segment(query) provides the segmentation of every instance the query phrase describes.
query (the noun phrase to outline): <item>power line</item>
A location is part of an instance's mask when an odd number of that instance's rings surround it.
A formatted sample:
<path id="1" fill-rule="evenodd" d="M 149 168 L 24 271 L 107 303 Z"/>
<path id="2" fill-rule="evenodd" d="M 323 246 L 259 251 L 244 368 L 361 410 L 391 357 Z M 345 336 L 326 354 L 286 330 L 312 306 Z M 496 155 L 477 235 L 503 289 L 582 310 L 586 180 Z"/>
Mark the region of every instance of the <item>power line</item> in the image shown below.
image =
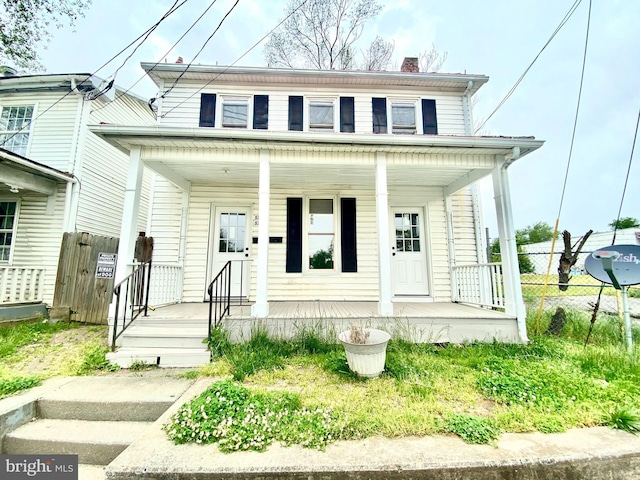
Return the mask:
<path id="1" fill-rule="evenodd" d="M 169 93 L 170 93 L 184 75 L 192 65 L 196 59 L 204 49 L 208 43 L 218 31 L 222 25 L 238 4 L 240 0 L 236 0 L 234 4 L 227 12 L 221 20 L 216 28 L 203 44 L 199 51 L 196 54 L 191 61 L 181 73 L 171 86 L 166 91 L 162 93 L 161 98 L 163 98 Z"/>
<path id="2" fill-rule="evenodd" d="M 174 110 L 179 107 L 199 93 L 203 90 L 247 55 L 285 22 L 310 0 L 304 0 L 294 9 L 287 16 L 268 32 L 255 43 L 231 64 L 227 66 L 220 72 L 205 84 L 179 103 L 174 106 L 169 110 L 160 116 L 163 118 Z M 155 101 L 155 98 L 150 100 L 150 102 Z"/>
<path id="3" fill-rule="evenodd" d="M 514 85 L 486 119 L 476 128 L 474 133 L 477 133 L 502 106 L 511 96 L 540 56 L 556 35 L 568 21 L 582 1 L 583 0 L 576 0 L 549 38 L 535 57 L 519 78 Z"/>
<path id="4" fill-rule="evenodd" d="M 217 0 L 213 0 L 207 8 L 203 12 L 182 35 L 160 58 L 150 69 L 141 76 L 128 88 L 124 91 L 119 94 L 115 97 L 114 101 L 117 100 L 128 93 L 130 91 L 143 79 L 147 77 L 149 73 L 155 69 L 161 62 L 162 58 L 165 58 L 199 22 L 213 6 Z M 103 105 L 92 111 L 95 112 L 94 113 L 108 106 L 114 104 L 111 102 Z"/>
<path id="5" fill-rule="evenodd" d="M 103 68 L 114 60 L 148 33 L 152 32 L 162 22 L 182 6 L 190 0 L 184 0 L 181 4 L 176 7 L 176 3 L 180 0 L 176 0 L 172 7 L 164 14 L 158 22 L 144 32 L 96 70 L 76 85 L 76 90 L 85 84 L 88 80 L 94 76 Z M 66 98 L 74 92 L 71 90 L 64 95 L 40 113 L 34 118 L 3 140 L 0 146 L 4 146 L 13 138 L 36 121 Z M 114 80 L 111 80 L 105 89 L 101 90 L 94 99 L 100 96 L 113 86 Z M 141 43 L 137 48 L 146 41 L 146 37 Z"/>

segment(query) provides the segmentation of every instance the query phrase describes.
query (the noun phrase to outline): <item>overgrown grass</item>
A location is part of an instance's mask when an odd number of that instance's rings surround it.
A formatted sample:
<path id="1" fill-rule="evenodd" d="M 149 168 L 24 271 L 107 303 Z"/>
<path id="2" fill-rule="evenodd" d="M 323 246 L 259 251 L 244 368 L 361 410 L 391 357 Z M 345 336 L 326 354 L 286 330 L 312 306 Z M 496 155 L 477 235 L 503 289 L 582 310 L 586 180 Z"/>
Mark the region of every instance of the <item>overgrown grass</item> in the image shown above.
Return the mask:
<path id="1" fill-rule="evenodd" d="M 0 359 L 4 358 L 15 353 L 21 347 L 31 344 L 35 344 L 46 337 L 59 332 L 70 329 L 77 328 L 77 323 L 66 322 L 50 323 L 45 320 L 7 325 L 0 325 Z"/>
<path id="2" fill-rule="evenodd" d="M 317 333 L 306 331 L 293 340 L 278 340 L 269 337 L 264 330 L 256 330 L 247 343 L 237 344 L 230 343 L 224 332 L 216 331 L 210 340 L 215 362 L 200 371 L 201 375 L 234 378 L 252 391 L 270 391 L 296 393 L 303 406 L 328 408 L 343 420 L 342 438 L 356 438 L 374 435 L 396 436 L 453 433 L 470 442 L 492 443 L 500 432 L 540 431 L 545 433 L 560 432 L 573 427 L 604 425 L 636 425 L 630 412 L 640 411 L 640 349 L 636 348 L 632 357 L 626 353 L 619 321 L 615 317 L 600 316 L 594 327 L 590 343 L 585 349 L 583 342 L 589 327 L 589 316 L 578 312 L 568 312 L 568 322 L 559 338 L 530 333 L 531 341 L 528 345 L 491 343 L 436 345 L 414 344 L 393 338 L 388 346 L 385 373 L 378 379 L 362 380 L 350 372 L 341 346 Z M 545 329 L 551 314 L 546 312 L 541 325 Z M 640 341 L 640 333 L 637 328 L 633 335 Z M 611 412 L 623 412 L 615 417 Z"/>

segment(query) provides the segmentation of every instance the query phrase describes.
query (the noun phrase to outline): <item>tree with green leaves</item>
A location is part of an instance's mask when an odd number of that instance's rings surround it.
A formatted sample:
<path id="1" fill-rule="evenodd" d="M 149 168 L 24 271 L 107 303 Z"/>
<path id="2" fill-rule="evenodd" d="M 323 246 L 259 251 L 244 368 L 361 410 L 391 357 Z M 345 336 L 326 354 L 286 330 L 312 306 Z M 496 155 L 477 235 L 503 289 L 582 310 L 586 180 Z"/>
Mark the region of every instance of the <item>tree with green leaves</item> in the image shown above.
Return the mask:
<path id="1" fill-rule="evenodd" d="M 516 231 L 516 241 L 518 245 L 538 243 L 552 240 L 554 230 L 552 226 L 545 222 L 541 221 Z"/>
<path id="2" fill-rule="evenodd" d="M 38 70 L 42 68 L 39 57 L 36 50 L 38 46 L 50 39 L 52 27 L 60 28 L 66 24 L 73 26 L 75 21 L 83 15 L 93 0 L 0 0 L 0 64 L 7 64 L 28 70 Z"/>
<path id="3" fill-rule="evenodd" d="M 519 269 L 521 274 L 528 273 L 534 273 L 535 269 L 528 255 L 524 251 L 521 245 L 522 244 L 518 244 L 518 238 L 516 235 L 516 240 L 517 248 Z M 500 246 L 499 239 L 495 238 L 492 243 L 490 247 L 491 253 L 491 262 L 500 262 L 501 260 Z"/>
<path id="4" fill-rule="evenodd" d="M 609 225 L 612 230 L 616 230 L 628 228 L 636 228 L 640 227 L 640 222 L 637 218 L 631 217 L 624 217 L 619 219 L 613 220 Z"/>

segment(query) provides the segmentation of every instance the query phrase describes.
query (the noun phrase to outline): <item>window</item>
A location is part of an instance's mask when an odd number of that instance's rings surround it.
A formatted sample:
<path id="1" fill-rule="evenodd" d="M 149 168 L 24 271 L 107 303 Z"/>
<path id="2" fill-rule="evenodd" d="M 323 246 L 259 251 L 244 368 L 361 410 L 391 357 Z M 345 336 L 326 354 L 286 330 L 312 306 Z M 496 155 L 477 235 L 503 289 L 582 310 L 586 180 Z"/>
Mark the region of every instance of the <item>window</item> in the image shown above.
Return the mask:
<path id="1" fill-rule="evenodd" d="M 0 262 L 8 262 L 10 258 L 14 229 L 16 222 L 17 203 L 8 201 L 0 201 Z"/>
<path id="2" fill-rule="evenodd" d="M 416 134 L 416 124 L 415 103 L 392 103 L 392 133 L 397 134 Z"/>
<path id="3" fill-rule="evenodd" d="M 247 128 L 248 110 L 248 101 L 245 99 L 224 99 L 222 109 L 222 127 L 241 128 Z"/>
<path id="4" fill-rule="evenodd" d="M 0 147 L 13 152 L 19 155 L 25 156 L 27 152 L 30 124 L 32 119 L 34 106 L 11 106 L 9 107 L 3 107 L 0 116 Z"/>
<path id="5" fill-rule="evenodd" d="M 201 96 L 201 103 L 200 112 L 199 127 L 214 127 L 215 125 L 216 96 L 216 94 L 206 94 L 202 93 Z"/>
<path id="6" fill-rule="evenodd" d="M 334 198 L 311 198 L 306 200 L 295 198 L 287 198 L 286 253 L 286 273 L 303 273 L 303 250 L 307 253 L 308 257 L 304 271 L 336 270 L 337 264 L 341 265 L 341 272 L 357 272 L 356 198 L 341 198 L 339 204 L 339 212 L 335 212 L 338 205 Z M 339 236 L 336 230 L 339 225 Z"/>
<path id="7" fill-rule="evenodd" d="M 418 219 L 420 215 L 413 213 L 395 213 L 395 226 L 396 248 L 398 252 L 420 252 L 420 236 Z"/>
<path id="8" fill-rule="evenodd" d="M 423 134 L 432 134 L 437 135 L 438 133 L 437 121 L 436 108 L 436 101 L 432 99 L 422 99 L 423 130 Z"/>
<path id="9" fill-rule="evenodd" d="M 303 131 L 303 96 L 289 96 L 289 104 L 288 129 L 291 131 Z"/>
<path id="10" fill-rule="evenodd" d="M 340 97 L 340 132 L 353 133 L 355 132 L 355 122 L 354 97 Z"/>
<path id="11" fill-rule="evenodd" d="M 334 203 L 333 199 L 309 199 L 307 228 L 308 238 L 308 251 L 309 259 L 308 268 L 315 270 L 330 270 L 334 269 L 335 229 Z"/>
<path id="12" fill-rule="evenodd" d="M 309 131 L 332 131 L 334 128 L 334 103 L 329 101 L 311 101 L 309 104 Z"/>
<path id="13" fill-rule="evenodd" d="M 253 129 L 268 129 L 268 119 L 269 95 L 254 95 L 253 122 Z"/>
<path id="14" fill-rule="evenodd" d="M 220 235 L 218 252 L 227 253 L 244 252 L 245 248 L 246 219 L 244 213 L 220 213 Z"/>
<path id="15" fill-rule="evenodd" d="M 373 128 L 373 133 L 387 133 L 387 115 L 386 98 L 372 98 L 372 106 Z"/>

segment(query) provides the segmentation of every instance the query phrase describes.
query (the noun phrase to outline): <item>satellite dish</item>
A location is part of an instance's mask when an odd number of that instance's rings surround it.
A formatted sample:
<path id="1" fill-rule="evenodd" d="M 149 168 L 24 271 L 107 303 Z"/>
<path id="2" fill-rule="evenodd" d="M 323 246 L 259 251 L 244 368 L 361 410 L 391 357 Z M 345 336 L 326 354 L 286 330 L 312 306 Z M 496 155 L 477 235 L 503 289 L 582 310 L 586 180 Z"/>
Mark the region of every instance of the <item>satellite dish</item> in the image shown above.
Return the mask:
<path id="1" fill-rule="evenodd" d="M 618 286 L 626 286 L 640 284 L 640 245 L 613 245 L 598 249 L 590 254 L 585 261 L 585 269 L 588 274 L 600 281 L 609 284 L 615 284 L 617 280 Z"/>

